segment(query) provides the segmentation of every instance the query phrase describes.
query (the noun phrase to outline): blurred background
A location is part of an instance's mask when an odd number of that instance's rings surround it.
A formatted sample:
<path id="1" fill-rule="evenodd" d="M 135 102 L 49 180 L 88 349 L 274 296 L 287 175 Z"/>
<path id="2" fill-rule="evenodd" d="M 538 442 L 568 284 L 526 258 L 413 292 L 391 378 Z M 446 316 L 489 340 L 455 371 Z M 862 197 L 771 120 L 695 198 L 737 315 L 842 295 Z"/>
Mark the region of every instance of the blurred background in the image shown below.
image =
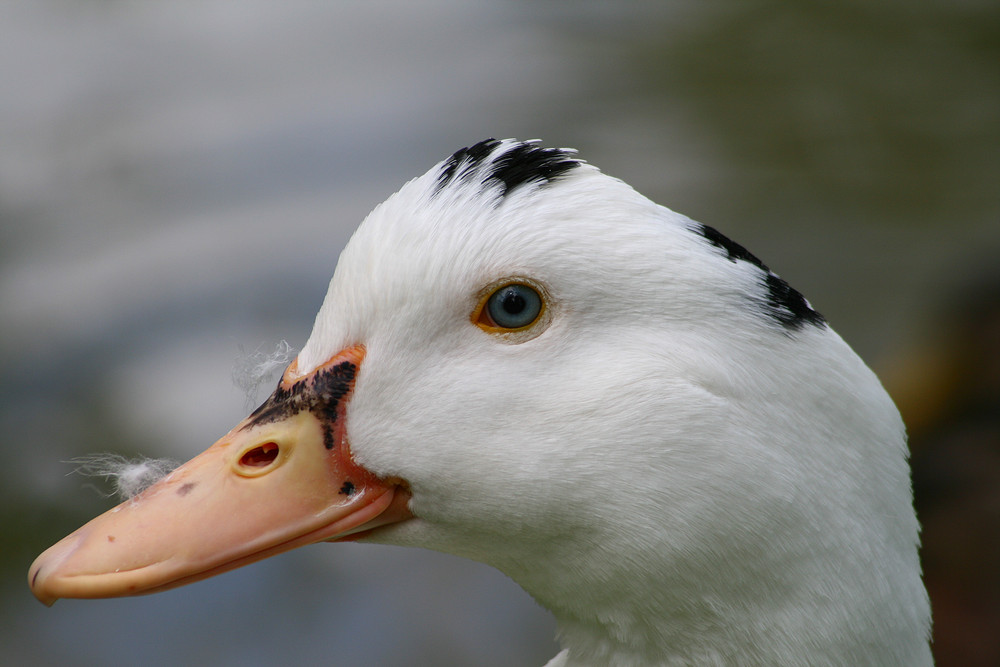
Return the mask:
<path id="1" fill-rule="evenodd" d="M 802 292 L 883 378 L 910 427 L 927 581 L 935 606 L 939 665 L 1000 665 L 1000 94 L 1000 4 L 990 0 L 843 0 L 837 3 L 791 3 L 775 0 L 566 2 L 525 0 L 406 2 L 74 2 L 37 0 L 0 3 L 0 455 L 0 663 L 43 665 L 219 664 L 541 665 L 556 652 L 551 617 L 503 575 L 477 564 L 429 552 L 357 545 L 315 545 L 196 585 L 145 598 L 98 601 L 65 600 L 46 610 L 24 584 L 28 565 L 40 551 L 113 503 L 65 461 L 102 450 L 185 459 L 206 447 L 247 413 L 247 399 L 230 378 L 239 359 L 284 340 L 303 345 L 343 244 L 370 208 L 453 151 L 489 136 L 543 139 L 548 145 L 577 147 L 585 159 L 667 206 L 718 228 L 749 248 Z"/>

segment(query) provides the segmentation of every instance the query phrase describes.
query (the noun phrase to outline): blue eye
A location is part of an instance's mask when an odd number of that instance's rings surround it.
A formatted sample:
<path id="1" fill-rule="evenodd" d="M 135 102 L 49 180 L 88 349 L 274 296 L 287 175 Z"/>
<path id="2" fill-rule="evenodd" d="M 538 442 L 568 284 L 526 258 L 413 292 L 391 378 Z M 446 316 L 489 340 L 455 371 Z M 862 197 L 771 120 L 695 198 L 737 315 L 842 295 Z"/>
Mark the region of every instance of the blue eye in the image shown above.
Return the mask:
<path id="1" fill-rule="evenodd" d="M 528 326 L 537 320 L 542 310 L 542 300 L 537 291 L 530 286 L 518 283 L 504 285 L 490 296 L 486 305 L 486 311 L 493 324 L 497 327 L 509 329 L 520 329 Z"/>

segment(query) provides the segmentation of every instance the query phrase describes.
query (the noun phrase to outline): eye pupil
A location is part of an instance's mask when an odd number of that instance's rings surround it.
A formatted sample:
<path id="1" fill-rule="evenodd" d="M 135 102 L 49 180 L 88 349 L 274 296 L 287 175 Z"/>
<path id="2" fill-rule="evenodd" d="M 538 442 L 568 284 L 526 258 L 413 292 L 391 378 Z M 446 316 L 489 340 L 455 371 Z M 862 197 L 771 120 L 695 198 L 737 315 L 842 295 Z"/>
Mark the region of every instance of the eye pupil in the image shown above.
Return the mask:
<path id="1" fill-rule="evenodd" d="M 502 302 L 502 306 L 505 312 L 514 315 L 521 313 L 525 308 L 527 304 L 525 299 L 514 291 L 512 290 L 506 290 Z"/>
<path id="2" fill-rule="evenodd" d="M 500 328 L 513 329 L 518 329 L 526 327 L 534 323 L 541 313 L 542 307 L 542 300 L 537 291 L 530 286 L 518 283 L 513 283 L 500 288 L 489 297 L 487 304 L 488 313 L 494 324 Z"/>

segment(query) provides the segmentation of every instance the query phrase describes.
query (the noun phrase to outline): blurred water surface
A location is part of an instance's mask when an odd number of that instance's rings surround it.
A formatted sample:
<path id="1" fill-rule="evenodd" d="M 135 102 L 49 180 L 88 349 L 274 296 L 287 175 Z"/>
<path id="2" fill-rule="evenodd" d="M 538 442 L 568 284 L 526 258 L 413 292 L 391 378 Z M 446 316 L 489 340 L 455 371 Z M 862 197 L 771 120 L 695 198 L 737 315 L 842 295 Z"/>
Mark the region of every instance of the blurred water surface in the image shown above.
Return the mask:
<path id="1" fill-rule="evenodd" d="M 654 199 L 734 236 L 802 291 L 886 379 L 920 374 L 902 351 L 934 338 L 956 290 L 993 266 L 1000 243 L 1000 7 L 987 1 L 847 1 L 829 5 L 756 0 L 677 2 L 185 3 L 45 1 L 0 4 L 0 444 L 4 460 L 0 493 L 0 656 L 7 665 L 270 664 L 541 664 L 555 652 L 553 622 L 518 587 L 487 567 L 439 554 L 359 545 L 315 546 L 186 588 L 147 598 L 37 605 L 24 583 L 27 565 L 45 547 L 110 504 L 60 461 L 97 450 L 187 458 L 211 443 L 246 413 L 245 398 L 229 379 L 239 355 L 283 340 L 303 344 L 342 247 L 370 207 L 453 151 L 487 136 L 533 138 L 580 149 L 583 157 Z"/>

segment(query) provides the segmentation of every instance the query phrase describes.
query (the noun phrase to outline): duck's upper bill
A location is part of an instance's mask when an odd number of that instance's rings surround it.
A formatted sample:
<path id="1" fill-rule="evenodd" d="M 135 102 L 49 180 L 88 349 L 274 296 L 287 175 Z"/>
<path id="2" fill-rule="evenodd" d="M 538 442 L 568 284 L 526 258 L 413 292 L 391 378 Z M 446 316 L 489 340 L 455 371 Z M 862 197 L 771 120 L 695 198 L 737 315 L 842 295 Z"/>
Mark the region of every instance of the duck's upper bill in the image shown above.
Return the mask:
<path id="1" fill-rule="evenodd" d="M 345 436 L 344 413 L 364 351 L 359 346 L 346 350 L 307 376 L 299 377 L 292 363 L 272 397 L 213 446 L 143 492 L 85 525 L 40 555 L 29 572 L 32 591 L 47 605 L 62 597 L 107 597 L 156 592 L 196 581 L 299 546 L 325 540 L 345 539 L 380 526 L 409 518 L 408 494 L 398 481 L 381 480 L 353 463 Z"/>
<path id="2" fill-rule="evenodd" d="M 904 429 L 897 411 L 877 379 L 804 297 L 749 251 L 717 231 L 654 203 L 565 150 L 514 141 L 487 140 L 457 152 L 374 209 L 344 249 L 310 337 L 268 400 L 215 445 L 131 500 L 105 513 L 42 554 L 30 568 L 30 583 L 38 599 L 131 595 L 182 585 L 312 541 L 358 539 L 430 548 L 481 560 L 505 572 L 554 613 L 565 649 L 558 664 L 930 664 L 928 602 L 921 580 Z"/>

